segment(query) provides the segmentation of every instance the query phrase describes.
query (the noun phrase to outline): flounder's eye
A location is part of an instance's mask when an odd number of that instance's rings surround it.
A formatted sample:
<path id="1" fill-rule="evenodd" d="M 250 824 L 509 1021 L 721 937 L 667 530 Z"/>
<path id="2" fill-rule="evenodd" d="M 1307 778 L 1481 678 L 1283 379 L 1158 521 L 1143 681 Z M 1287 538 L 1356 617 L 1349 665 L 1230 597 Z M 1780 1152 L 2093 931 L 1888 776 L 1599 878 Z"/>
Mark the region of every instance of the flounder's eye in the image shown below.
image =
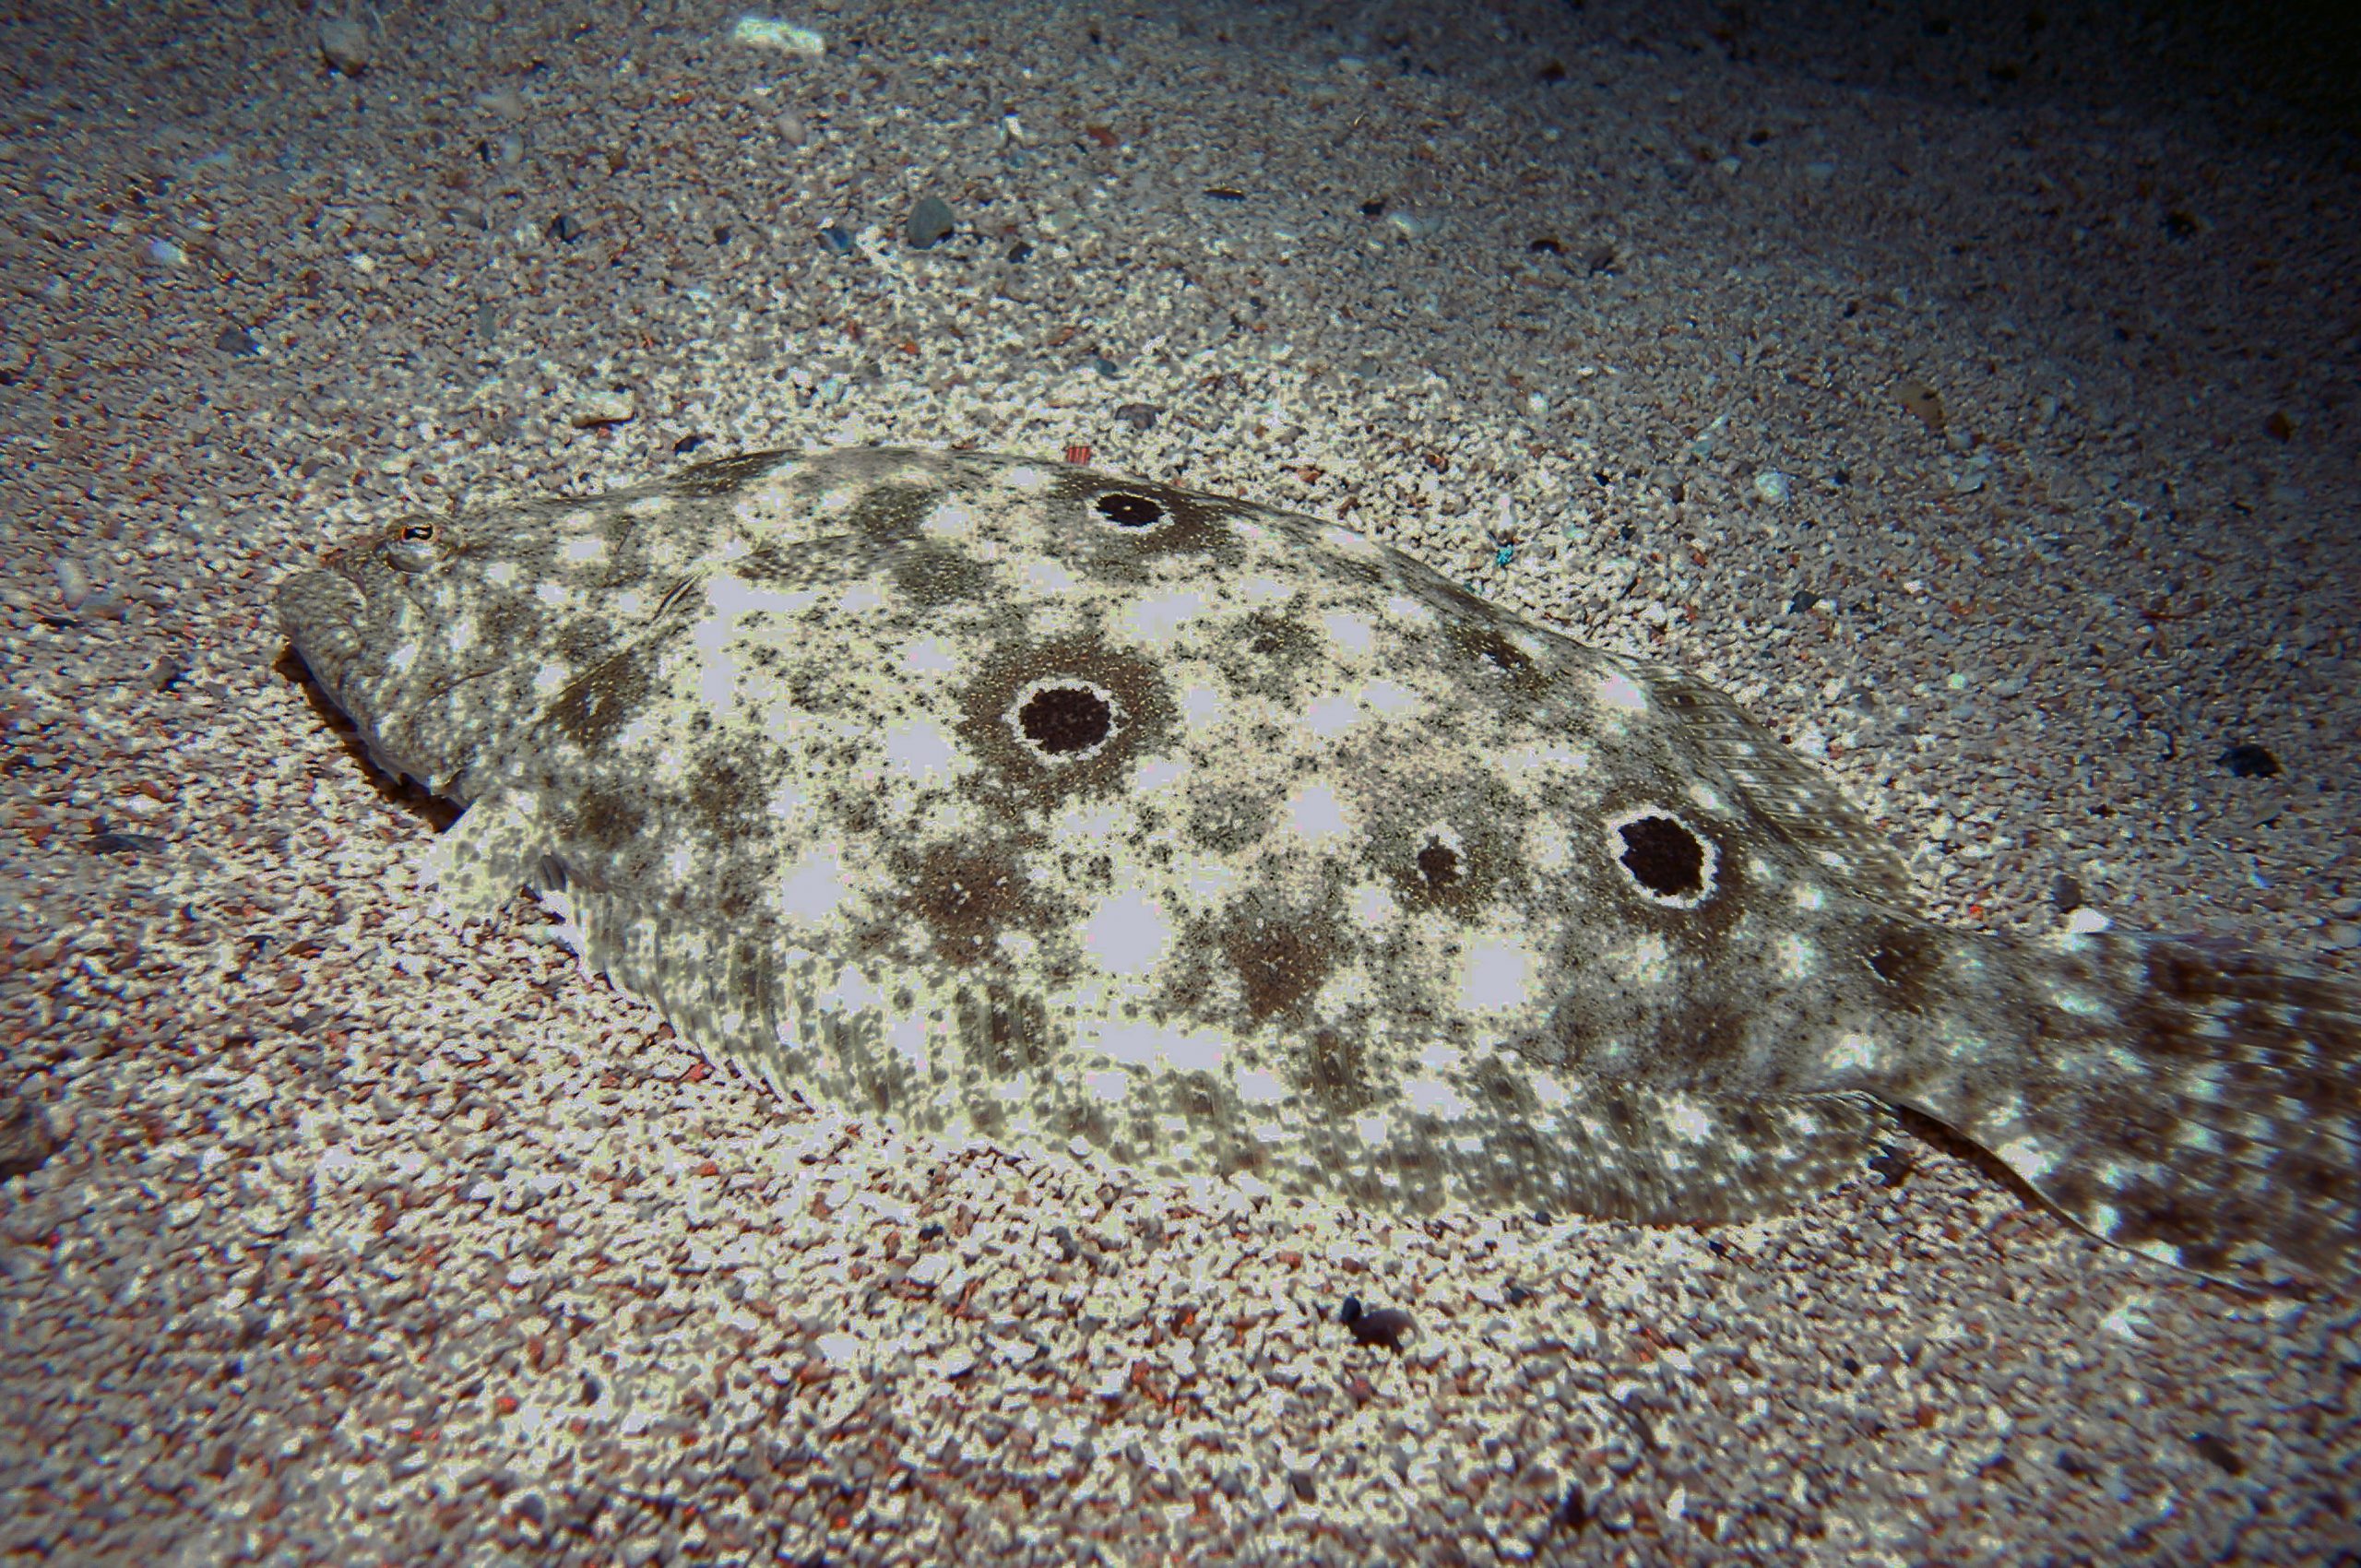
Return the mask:
<path id="1" fill-rule="evenodd" d="M 412 574 L 426 571 L 439 556 L 444 538 L 443 530 L 435 521 L 426 518 L 412 518 L 400 523 L 387 534 L 380 547 L 380 555 L 387 565 L 397 571 Z"/>

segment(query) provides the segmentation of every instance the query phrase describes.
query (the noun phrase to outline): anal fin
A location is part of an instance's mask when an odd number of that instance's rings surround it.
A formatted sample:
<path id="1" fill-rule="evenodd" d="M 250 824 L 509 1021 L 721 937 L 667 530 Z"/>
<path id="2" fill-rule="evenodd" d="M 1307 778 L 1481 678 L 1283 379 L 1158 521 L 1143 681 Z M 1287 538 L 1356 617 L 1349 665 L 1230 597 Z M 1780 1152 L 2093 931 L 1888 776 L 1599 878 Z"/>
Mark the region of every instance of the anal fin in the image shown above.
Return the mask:
<path id="1" fill-rule="evenodd" d="M 1869 823 L 1832 779 L 1768 731 L 1723 693 L 1669 666 L 1643 665 L 1651 695 L 1679 714 L 1708 758 L 1738 786 L 1748 803 L 1782 836 L 1806 848 L 1852 891 L 1894 908 L 1910 909 L 1918 904 L 1904 864 L 1890 838 Z"/>
<path id="2" fill-rule="evenodd" d="M 1892 1112 L 1870 1097 L 1846 1094 L 1725 1096 L 1634 1084 L 1597 1085 L 1535 1130 L 1548 1158 L 1535 1163 L 1532 1207 L 1654 1224 L 1722 1224 L 1791 1210 L 1857 1175 L 1899 1133 Z"/>
<path id="3" fill-rule="evenodd" d="M 1716 1224 L 1791 1210 L 1860 1173 L 1900 1134 L 1892 1111 L 1872 1097 L 1854 1093 L 1721 1095 L 1616 1081 L 1565 1079 L 1566 1099 L 1553 1108 L 1510 1102 L 1446 1122 L 1396 1111 L 1374 1143 L 1358 1118 L 1307 1118 L 1300 1135 L 1311 1146 L 1309 1166 L 1356 1201 L 1429 1211 L 1449 1202 L 1480 1208 L 1663 1224 Z"/>

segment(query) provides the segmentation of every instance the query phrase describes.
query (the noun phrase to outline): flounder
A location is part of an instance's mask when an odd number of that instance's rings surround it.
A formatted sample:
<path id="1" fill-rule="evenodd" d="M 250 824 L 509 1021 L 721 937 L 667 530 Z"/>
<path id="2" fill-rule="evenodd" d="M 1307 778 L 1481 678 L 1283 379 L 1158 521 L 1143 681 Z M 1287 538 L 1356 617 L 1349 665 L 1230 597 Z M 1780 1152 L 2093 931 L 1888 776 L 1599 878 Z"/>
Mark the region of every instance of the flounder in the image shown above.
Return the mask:
<path id="1" fill-rule="evenodd" d="M 2352 992 L 2300 966 L 2201 944 L 2093 933 L 2045 944 L 1947 928 L 1917 914 L 1901 862 L 1831 783 L 1713 688 L 1667 667 L 1593 649 L 1487 603 L 1405 555 L 1314 517 L 1062 464 L 964 451 L 750 453 L 591 500 L 536 500 L 403 520 L 286 583 L 278 605 L 296 650 L 383 766 L 466 806 L 433 856 L 442 896 L 461 917 L 486 916 L 524 886 L 560 905 L 586 964 L 655 1006 L 689 1042 L 791 1090 L 918 1132 L 1070 1146 L 1149 1171 L 1221 1177 L 1424 1213 L 1452 1204 L 1667 1221 L 1720 1221 L 1787 1206 L 1845 1178 L 1918 1111 L 1975 1142 L 2093 1234 L 2197 1270 L 2351 1277 L 2361 1230 L 2361 1012 Z"/>

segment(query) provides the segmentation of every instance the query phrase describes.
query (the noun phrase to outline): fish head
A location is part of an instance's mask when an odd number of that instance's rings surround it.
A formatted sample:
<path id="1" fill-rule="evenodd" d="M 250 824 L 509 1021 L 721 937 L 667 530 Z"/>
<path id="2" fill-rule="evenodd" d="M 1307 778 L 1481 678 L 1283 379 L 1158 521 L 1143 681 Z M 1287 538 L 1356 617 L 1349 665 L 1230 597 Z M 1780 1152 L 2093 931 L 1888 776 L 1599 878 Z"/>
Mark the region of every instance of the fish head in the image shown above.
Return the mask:
<path id="1" fill-rule="evenodd" d="M 632 519 L 611 509 L 527 507 L 458 517 L 405 517 L 332 553 L 283 585 L 276 600 L 280 626 L 326 695 L 356 724 L 378 766 L 463 804 L 480 791 L 483 774 L 516 745 L 567 691 L 628 643 L 646 620 L 639 588 L 648 585 L 647 558 L 620 551 Z"/>
<path id="2" fill-rule="evenodd" d="M 354 722 L 378 766 L 445 795 L 490 746 L 486 729 L 496 729 L 497 686 L 505 664 L 501 639 L 483 636 L 486 584 L 481 570 L 473 571 L 458 524 L 413 515 L 334 552 L 282 586 L 276 599 L 279 625 L 323 691 Z"/>

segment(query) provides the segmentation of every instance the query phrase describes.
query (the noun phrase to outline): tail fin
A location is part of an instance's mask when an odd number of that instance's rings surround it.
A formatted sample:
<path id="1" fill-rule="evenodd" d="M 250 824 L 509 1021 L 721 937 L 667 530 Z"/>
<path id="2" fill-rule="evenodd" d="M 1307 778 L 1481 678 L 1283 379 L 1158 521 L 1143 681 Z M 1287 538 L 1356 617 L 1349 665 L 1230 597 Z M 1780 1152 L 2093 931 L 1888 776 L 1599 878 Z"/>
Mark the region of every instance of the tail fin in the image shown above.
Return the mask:
<path id="1" fill-rule="evenodd" d="M 2071 937 L 2059 950 L 2018 946 L 2028 1060 L 2006 1093 L 1959 1084 L 1892 1097 L 1940 1120 L 1993 1153 L 2067 1218 L 2106 1240 L 2200 1272 L 2247 1280 L 2294 1274 L 2348 1289 L 2361 1278 L 2361 995 L 2308 967 L 2199 942 L 2109 935 Z"/>

